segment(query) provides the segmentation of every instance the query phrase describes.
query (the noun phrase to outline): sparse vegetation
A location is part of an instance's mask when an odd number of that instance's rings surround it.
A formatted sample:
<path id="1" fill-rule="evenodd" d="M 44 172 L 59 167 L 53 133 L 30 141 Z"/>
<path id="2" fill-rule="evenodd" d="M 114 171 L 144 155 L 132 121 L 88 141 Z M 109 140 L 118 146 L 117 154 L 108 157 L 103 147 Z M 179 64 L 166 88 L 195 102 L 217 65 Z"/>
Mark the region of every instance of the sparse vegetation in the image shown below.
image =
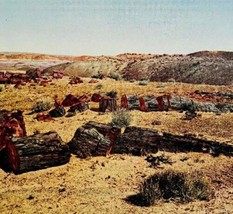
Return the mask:
<path id="1" fill-rule="evenodd" d="M 92 78 L 99 79 L 103 79 L 105 77 L 103 73 L 99 72 L 97 74 L 93 75 L 92 74 Z"/>
<path id="2" fill-rule="evenodd" d="M 129 126 L 132 120 L 130 112 L 124 109 L 118 109 L 118 110 L 112 113 L 112 117 L 111 126 L 115 126 L 116 127 L 121 128 Z"/>
<path id="3" fill-rule="evenodd" d="M 112 98 L 116 98 L 117 96 L 117 92 L 113 90 L 108 92 L 107 91 L 106 95 Z"/>
<path id="4" fill-rule="evenodd" d="M 119 80 L 121 79 L 121 75 L 118 73 L 115 72 L 111 73 L 107 76 L 112 79 Z"/>
<path id="5" fill-rule="evenodd" d="M 39 101 L 33 106 L 32 111 L 32 112 L 36 113 L 40 112 L 47 111 L 52 107 L 52 104 L 48 101 Z"/>
<path id="6" fill-rule="evenodd" d="M 192 173 L 173 171 L 175 170 L 168 170 L 163 172 L 155 174 L 144 181 L 140 186 L 140 193 L 141 201 L 138 201 L 139 205 L 149 206 L 154 204 L 158 200 L 164 199 L 165 200 L 178 200 L 181 202 L 188 202 L 196 200 L 206 200 L 210 199 L 212 195 L 212 191 L 208 179 L 196 171 Z"/>
<path id="7" fill-rule="evenodd" d="M 139 80 L 139 85 L 143 86 L 147 86 L 149 82 L 148 80 L 141 80 L 140 82 Z"/>
<path id="8" fill-rule="evenodd" d="M 167 164 L 171 165 L 173 163 L 170 157 L 166 155 L 163 152 L 162 154 L 154 156 L 153 155 L 149 155 L 146 159 L 150 164 L 151 162 L 151 167 L 158 167 L 162 164 Z"/>
<path id="9" fill-rule="evenodd" d="M 103 85 L 102 84 L 98 84 L 95 86 L 96 87 L 94 88 L 99 90 L 103 88 Z"/>

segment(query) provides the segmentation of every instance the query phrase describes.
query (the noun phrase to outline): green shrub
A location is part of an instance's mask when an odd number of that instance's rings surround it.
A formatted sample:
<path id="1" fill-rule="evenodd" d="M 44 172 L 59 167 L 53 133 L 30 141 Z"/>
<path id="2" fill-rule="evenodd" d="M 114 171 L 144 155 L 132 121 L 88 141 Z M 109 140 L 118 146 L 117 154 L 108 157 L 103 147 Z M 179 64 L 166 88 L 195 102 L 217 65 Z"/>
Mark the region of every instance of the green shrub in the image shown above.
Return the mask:
<path id="1" fill-rule="evenodd" d="M 0 86 L 0 92 L 3 92 L 3 88 L 4 87 Z"/>
<path id="2" fill-rule="evenodd" d="M 106 95 L 112 98 L 116 98 L 117 96 L 117 92 L 113 90 L 111 91 L 106 93 Z"/>
<path id="3" fill-rule="evenodd" d="M 112 79 L 119 80 L 121 79 L 121 75 L 118 73 L 115 72 L 111 73 L 107 76 Z"/>
<path id="4" fill-rule="evenodd" d="M 100 72 L 98 72 L 98 73 L 92 76 L 92 78 L 101 79 L 103 79 L 105 77 L 104 74 L 103 74 Z"/>
<path id="5" fill-rule="evenodd" d="M 103 88 L 103 85 L 102 84 L 98 84 L 95 86 L 96 87 L 94 88 L 99 90 Z"/>
<path id="6" fill-rule="evenodd" d="M 36 113 L 45 111 L 49 110 L 52 106 L 52 104 L 48 101 L 37 101 L 39 102 L 35 102 L 37 103 L 33 106 L 32 111 Z"/>
<path id="7" fill-rule="evenodd" d="M 181 202 L 188 202 L 196 200 L 209 200 L 213 193 L 210 187 L 209 181 L 205 178 L 198 172 L 194 172 L 190 174 L 186 172 L 179 172 L 172 170 L 168 170 L 163 172 L 156 174 L 150 177 L 141 184 L 140 189 L 140 196 L 141 200 L 140 201 L 141 205 L 149 206 L 154 204 L 156 200 L 164 199 L 166 200 L 173 199 L 177 199 Z"/>
<path id="8" fill-rule="evenodd" d="M 132 120 L 132 118 L 129 112 L 130 111 L 128 111 L 124 109 L 120 109 L 116 111 L 115 110 L 112 114 L 112 118 L 111 125 L 112 126 L 116 127 L 121 128 L 129 126 Z"/>
<path id="9" fill-rule="evenodd" d="M 146 80 L 141 80 L 140 82 L 139 80 L 139 85 L 144 86 L 148 85 L 148 82 L 150 81 Z"/>

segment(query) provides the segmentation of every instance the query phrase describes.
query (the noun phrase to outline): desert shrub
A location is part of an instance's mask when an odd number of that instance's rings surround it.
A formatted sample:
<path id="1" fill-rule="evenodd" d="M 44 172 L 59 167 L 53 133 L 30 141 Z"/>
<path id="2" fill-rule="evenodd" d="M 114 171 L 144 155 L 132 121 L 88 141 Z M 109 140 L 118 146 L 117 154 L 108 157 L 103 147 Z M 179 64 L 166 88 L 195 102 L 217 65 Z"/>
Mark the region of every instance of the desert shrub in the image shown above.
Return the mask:
<path id="1" fill-rule="evenodd" d="M 132 118 L 129 112 L 130 111 L 128 111 L 124 109 L 118 109 L 118 110 L 113 112 L 112 115 L 112 117 L 111 126 L 115 126 L 116 127 L 121 128 L 129 126 L 132 120 Z"/>
<path id="2" fill-rule="evenodd" d="M 3 92 L 3 88 L 4 87 L 0 86 L 0 92 Z"/>
<path id="3" fill-rule="evenodd" d="M 112 98 L 116 98 L 117 96 L 117 92 L 113 90 L 108 92 L 107 91 L 106 95 Z"/>
<path id="4" fill-rule="evenodd" d="M 139 80 L 139 85 L 144 86 L 148 85 L 148 82 L 150 81 L 146 80 L 141 80 L 140 82 Z"/>
<path id="5" fill-rule="evenodd" d="M 159 85 L 156 86 L 156 88 L 164 88 L 166 86 L 165 83 L 161 82 L 157 84 Z"/>
<path id="6" fill-rule="evenodd" d="M 100 72 L 98 72 L 98 73 L 92 76 L 92 78 L 101 79 L 103 79 L 105 77 L 104 74 L 103 74 Z"/>
<path id="7" fill-rule="evenodd" d="M 195 172 L 191 173 L 174 171 L 175 170 L 169 170 L 156 174 L 150 177 L 146 180 L 140 185 L 140 196 L 141 200 L 140 201 L 141 205 L 149 206 L 154 204 L 156 200 L 164 199 L 166 200 L 173 199 L 173 200 L 177 199 L 181 202 L 188 202 L 196 200 L 208 200 L 212 196 L 212 192 L 209 181 L 200 174 L 201 173 Z"/>
<path id="8" fill-rule="evenodd" d="M 119 73 L 113 72 L 115 73 L 111 73 L 107 76 L 112 79 L 119 80 L 121 79 L 121 75 Z"/>
<path id="9" fill-rule="evenodd" d="M 189 111 L 196 111 L 197 108 L 194 102 L 192 101 L 193 102 L 188 102 L 182 103 L 182 108 L 181 106 L 182 110 Z"/>
<path id="10" fill-rule="evenodd" d="M 41 112 L 49 110 L 52 106 L 52 104 L 48 101 L 39 101 L 37 102 L 36 102 L 32 109 L 32 111 L 38 113 L 36 112 Z"/>
<path id="11" fill-rule="evenodd" d="M 163 153 L 155 156 L 150 154 L 145 160 L 147 160 L 150 164 L 151 162 L 151 167 L 158 167 L 162 164 L 168 164 L 172 165 L 173 162 L 172 161 L 170 157 L 171 156 L 168 156 Z"/>
<path id="12" fill-rule="evenodd" d="M 94 88 L 99 90 L 103 88 L 103 85 L 102 84 L 98 84 L 95 86 L 96 87 Z"/>

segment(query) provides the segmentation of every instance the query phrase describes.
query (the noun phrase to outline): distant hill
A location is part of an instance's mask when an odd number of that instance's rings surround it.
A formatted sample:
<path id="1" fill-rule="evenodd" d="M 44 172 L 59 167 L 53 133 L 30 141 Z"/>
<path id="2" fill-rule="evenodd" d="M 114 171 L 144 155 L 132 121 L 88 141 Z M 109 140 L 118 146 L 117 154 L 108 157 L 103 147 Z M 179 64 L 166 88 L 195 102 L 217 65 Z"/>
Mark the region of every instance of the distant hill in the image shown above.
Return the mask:
<path id="1" fill-rule="evenodd" d="M 112 73 L 119 73 L 124 79 L 129 80 L 133 79 L 136 80 L 147 79 L 151 81 L 159 81 L 163 82 L 172 81 L 199 84 L 224 85 L 233 85 L 233 52 L 217 51 L 213 52 L 207 51 L 202 51 L 184 55 L 171 55 L 165 54 L 161 55 L 155 54 L 142 54 L 130 53 L 120 54 L 116 56 L 82 56 L 78 57 L 66 56 L 61 56 L 38 54 L 14 53 L 0 53 L 0 59 L 14 59 L 48 60 L 61 60 L 61 65 L 54 65 L 56 66 L 45 68 L 49 71 L 53 71 L 55 69 L 64 70 L 68 75 L 84 77 L 91 77 L 100 74 L 102 74 L 106 76 Z M 70 62 L 65 64 L 64 61 Z"/>
<path id="2" fill-rule="evenodd" d="M 0 52 L 0 59 L 14 59 L 31 60 L 54 60 L 73 61 L 82 60 L 86 60 L 87 56 L 69 56 L 51 55 L 44 54 L 30 53 L 24 53 L 16 52 L 18 53 L 10 52 Z"/>

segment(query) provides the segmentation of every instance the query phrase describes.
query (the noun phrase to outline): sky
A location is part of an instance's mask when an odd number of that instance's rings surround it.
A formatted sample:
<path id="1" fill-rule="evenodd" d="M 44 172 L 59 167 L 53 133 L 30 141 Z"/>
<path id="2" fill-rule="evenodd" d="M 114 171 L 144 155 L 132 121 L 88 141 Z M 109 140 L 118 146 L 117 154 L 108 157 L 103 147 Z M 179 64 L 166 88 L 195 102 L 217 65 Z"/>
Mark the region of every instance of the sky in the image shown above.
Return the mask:
<path id="1" fill-rule="evenodd" d="M 0 0 L 0 52 L 27 52 L 66 55 L 114 55 L 122 53 L 143 53 L 160 54 L 164 53 L 173 54 L 184 54 L 204 50 L 214 51 L 218 50 L 233 51 L 233 0 Z"/>

